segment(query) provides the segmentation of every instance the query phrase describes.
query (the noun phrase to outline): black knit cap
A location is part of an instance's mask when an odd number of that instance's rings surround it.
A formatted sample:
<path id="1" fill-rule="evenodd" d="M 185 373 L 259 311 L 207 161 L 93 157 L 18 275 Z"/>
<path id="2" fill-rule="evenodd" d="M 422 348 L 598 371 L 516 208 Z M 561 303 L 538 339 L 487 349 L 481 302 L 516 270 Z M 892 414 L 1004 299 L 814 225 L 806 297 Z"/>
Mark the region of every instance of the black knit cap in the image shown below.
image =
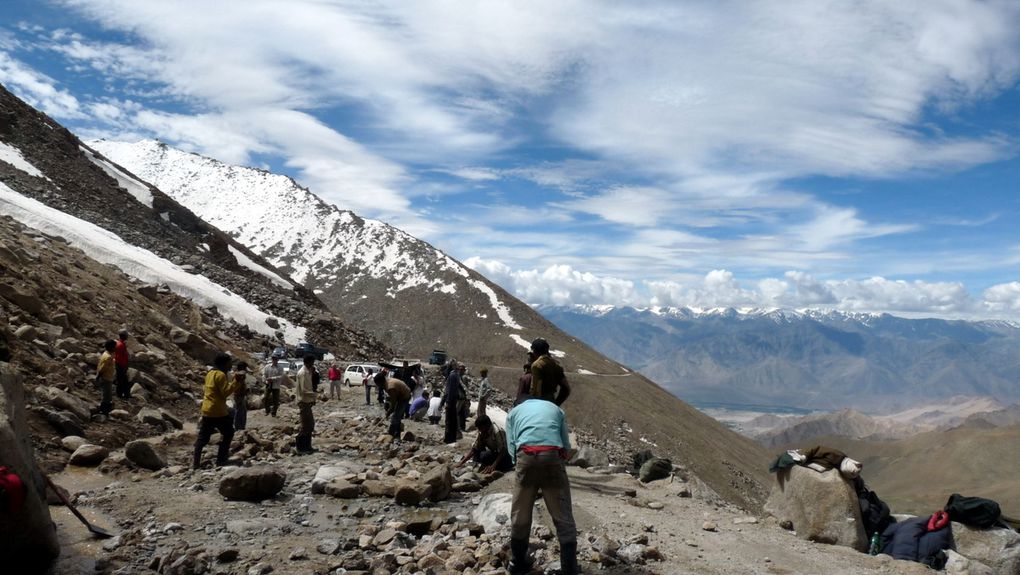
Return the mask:
<path id="1" fill-rule="evenodd" d="M 544 355 L 548 354 L 550 348 L 549 344 L 545 339 L 541 338 L 537 338 L 532 342 L 530 347 L 532 351 L 539 355 Z"/>

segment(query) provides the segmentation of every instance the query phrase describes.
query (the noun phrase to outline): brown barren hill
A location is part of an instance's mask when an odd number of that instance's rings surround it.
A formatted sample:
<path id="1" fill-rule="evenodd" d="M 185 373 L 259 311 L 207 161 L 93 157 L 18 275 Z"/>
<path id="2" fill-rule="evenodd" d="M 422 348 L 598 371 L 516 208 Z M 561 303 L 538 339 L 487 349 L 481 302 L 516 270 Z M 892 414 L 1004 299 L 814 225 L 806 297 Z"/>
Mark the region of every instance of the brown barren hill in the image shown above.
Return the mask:
<path id="1" fill-rule="evenodd" d="M 838 448 L 864 463 L 863 476 L 868 485 L 897 513 L 929 514 L 934 510 L 942 508 L 952 493 L 990 498 L 999 502 L 1004 514 L 1014 517 L 1020 515 L 1020 448 L 1020 425 L 987 429 L 959 427 L 946 431 L 931 432 L 896 441 L 874 442 L 835 437 L 816 438 L 797 446 L 821 444 Z"/>

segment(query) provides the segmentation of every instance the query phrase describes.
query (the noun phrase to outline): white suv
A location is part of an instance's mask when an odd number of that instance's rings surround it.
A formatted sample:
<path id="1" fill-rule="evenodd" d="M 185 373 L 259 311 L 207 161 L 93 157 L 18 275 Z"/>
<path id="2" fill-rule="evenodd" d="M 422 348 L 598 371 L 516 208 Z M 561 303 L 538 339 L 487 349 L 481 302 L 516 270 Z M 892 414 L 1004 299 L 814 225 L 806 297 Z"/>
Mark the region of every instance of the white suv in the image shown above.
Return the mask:
<path id="1" fill-rule="evenodd" d="M 365 364 L 350 364 L 345 370 L 343 376 L 343 382 L 349 387 L 353 385 L 363 385 L 366 379 L 373 376 L 380 371 L 379 365 Z M 368 373 L 371 369 L 371 375 Z"/>

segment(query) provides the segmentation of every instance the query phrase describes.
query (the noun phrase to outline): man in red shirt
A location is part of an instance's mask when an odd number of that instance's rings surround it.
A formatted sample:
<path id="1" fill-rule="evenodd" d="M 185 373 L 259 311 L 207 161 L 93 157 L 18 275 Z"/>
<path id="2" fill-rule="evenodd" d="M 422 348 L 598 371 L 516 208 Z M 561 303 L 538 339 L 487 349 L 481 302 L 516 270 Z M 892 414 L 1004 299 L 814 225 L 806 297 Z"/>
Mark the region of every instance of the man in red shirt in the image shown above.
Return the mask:
<path id="1" fill-rule="evenodd" d="M 128 371 L 129 355 L 126 344 L 129 335 L 127 330 L 121 330 L 116 345 L 114 355 L 116 374 L 116 393 L 119 398 L 129 399 L 131 383 L 128 380 Z"/>

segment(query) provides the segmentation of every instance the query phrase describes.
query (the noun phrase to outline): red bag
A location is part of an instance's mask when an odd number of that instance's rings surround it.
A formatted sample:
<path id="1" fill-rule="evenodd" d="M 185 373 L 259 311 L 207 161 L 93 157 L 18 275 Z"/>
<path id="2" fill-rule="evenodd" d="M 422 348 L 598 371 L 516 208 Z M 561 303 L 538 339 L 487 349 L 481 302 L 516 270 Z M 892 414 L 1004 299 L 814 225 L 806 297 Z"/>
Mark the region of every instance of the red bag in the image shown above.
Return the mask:
<path id="1" fill-rule="evenodd" d="M 25 495 L 25 488 L 21 478 L 6 466 L 0 466 L 0 512 L 12 515 L 19 512 L 24 501 Z"/>
<path id="2" fill-rule="evenodd" d="M 949 524 L 950 519 L 948 514 L 943 510 L 937 510 L 929 519 L 926 530 L 929 532 L 936 531 L 945 527 Z"/>

